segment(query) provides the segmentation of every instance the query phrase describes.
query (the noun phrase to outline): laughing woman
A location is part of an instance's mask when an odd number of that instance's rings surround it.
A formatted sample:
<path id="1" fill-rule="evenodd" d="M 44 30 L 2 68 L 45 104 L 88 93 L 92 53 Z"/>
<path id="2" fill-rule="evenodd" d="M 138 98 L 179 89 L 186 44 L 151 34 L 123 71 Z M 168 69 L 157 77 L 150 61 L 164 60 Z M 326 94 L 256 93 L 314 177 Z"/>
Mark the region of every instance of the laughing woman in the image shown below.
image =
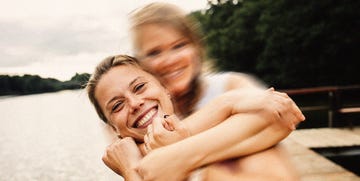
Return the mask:
<path id="1" fill-rule="evenodd" d="M 109 155 L 104 156 L 106 164 L 127 180 L 183 180 L 188 177 L 196 177 L 202 180 L 235 179 L 242 178 L 276 180 L 280 178 L 288 180 L 296 180 L 296 174 L 289 163 L 287 157 L 274 149 L 266 150 L 279 142 L 289 134 L 294 125 L 303 120 L 303 115 L 293 101 L 285 94 L 277 92 L 271 89 L 265 91 L 260 89 L 251 88 L 224 93 L 190 116 L 179 122 L 174 114 L 174 108 L 168 92 L 155 77 L 141 68 L 136 59 L 128 56 L 119 55 L 107 58 L 98 65 L 87 86 L 89 97 L 101 119 L 111 126 L 118 135 L 122 138 L 109 146 L 108 151 Z"/>

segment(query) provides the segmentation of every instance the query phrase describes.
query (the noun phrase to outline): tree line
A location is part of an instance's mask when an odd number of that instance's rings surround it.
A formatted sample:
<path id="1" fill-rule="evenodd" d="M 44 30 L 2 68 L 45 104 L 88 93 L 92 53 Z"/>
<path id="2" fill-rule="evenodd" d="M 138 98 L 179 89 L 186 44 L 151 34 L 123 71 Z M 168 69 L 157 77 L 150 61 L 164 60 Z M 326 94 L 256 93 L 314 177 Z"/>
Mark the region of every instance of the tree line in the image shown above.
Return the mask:
<path id="1" fill-rule="evenodd" d="M 360 0 L 319 0 L 315 1 L 269 0 L 220 0 L 216 1 L 209 1 L 209 8 L 204 11 L 196 11 L 189 15 L 198 19 L 205 36 L 205 40 L 209 57 L 219 71 L 237 71 L 249 73 L 255 75 L 266 83 L 277 88 L 295 88 L 360 84 L 360 77 L 358 63 L 360 59 L 360 20 Z M 62 82 L 52 78 L 45 79 L 35 75 L 14 76 L 0 75 L 0 95 L 17 94 L 27 94 L 57 91 L 67 89 L 78 89 L 84 86 L 90 75 L 86 74 L 77 74 L 68 81 Z"/>
<path id="2" fill-rule="evenodd" d="M 200 21 L 202 30 L 206 36 L 206 41 L 208 53 L 216 68 L 222 71 L 238 71 L 250 73 L 255 75 L 270 85 L 279 88 L 299 88 L 306 87 L 360 84 L 360 77 L 358 63 L 360 59 L 360 20 L 360 0 L 320 0 L 316 1 L 268 0 L 245 0 L 241 1 L 225 0 L 220 0 L 216 2 L 211 1 L 209 9 L 191 13 L 191 15 Z"/>
<path id="3" fill-rule="evenodd" d="M 0 75 L 0 95 L 20 95 L 40 93 L 49 92 L 53 92 L 63 90 L 79 89 L 84 87 L 86 83 L 90 76 L 90 74 L 86 73 L 78 74 L 77 72 L 70 80 L 66 81 L 60 81 L 56 79 L 50 78 L 42 78 L 37 75 L 29 75 L 27 74 L 22 76 L 18 76 Z"/>

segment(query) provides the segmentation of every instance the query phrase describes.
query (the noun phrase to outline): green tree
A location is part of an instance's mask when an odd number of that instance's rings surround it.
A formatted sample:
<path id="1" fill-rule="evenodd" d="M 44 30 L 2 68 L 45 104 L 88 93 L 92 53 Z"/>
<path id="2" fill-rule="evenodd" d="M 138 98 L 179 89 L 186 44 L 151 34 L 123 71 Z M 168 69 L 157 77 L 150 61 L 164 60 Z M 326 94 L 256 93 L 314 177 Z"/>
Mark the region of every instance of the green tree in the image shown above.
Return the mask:
<path id="1" fill-rule="evenodd" d="M 69 80 L 71 81 L 64 82 L 67 84 L 67 88 L 72 89 L 78 89 L 83 88 L 85 87 L 87 82 L 90 77 L 90 74 L 86 73 L 79 74 L 77 73 Z"/>
<path id="2" fill-rule="evenodd" d="M 264 79 L 272 84 L 288 87 L 301 87 L 325 85 L 337 85 L 356 84 L 360 83 L 360 77 L 357 68 L 353 65 L 357 64 L 359 58 L 358 49 L 360 26 L 358 18 L 359 16 L 360 1 L 351 0 L 339 1 L 332 0 L 312 1 L 297 1 L 279 0 L 277 1 L 268 1 L 268 8 L 265 9 L 258 25 L 258 32 L 265 41 L 265 47 L 258 59 L 258 64 L 257 68 L 258 72 Z"/>
<path id="3" fill-rule="evenodd" d="M 360 84 L 360 77 L 356 65 L 359 59 L 358 49 L 360 26 L 359 15 L 360 1 L 354 0 L 337 1 L 333 0 L 309 1 L 271 0 L 253 0 L 249 1 L 222 1 L 216 4 L 211 4 L 209 9 L 204 13 L 196 12 L 192 15 L 199 19 L 206 36 L 210 56 L 214 58 L 217 66 L 220 70 L 230 70 L 254 73 L 269 84 L 280 88 L 305 87 L 310 86 Z"/>

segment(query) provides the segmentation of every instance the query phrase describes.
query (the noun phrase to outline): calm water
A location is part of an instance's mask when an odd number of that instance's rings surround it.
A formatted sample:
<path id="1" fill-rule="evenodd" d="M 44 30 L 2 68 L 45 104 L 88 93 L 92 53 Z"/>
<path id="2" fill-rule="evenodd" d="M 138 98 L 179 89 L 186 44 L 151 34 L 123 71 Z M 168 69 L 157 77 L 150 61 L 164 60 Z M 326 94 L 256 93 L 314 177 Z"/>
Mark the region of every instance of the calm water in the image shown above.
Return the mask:
<path id="1" fill-rule="evenodd" d="M 34 95 L 0 98 L 0 180 L 111 180 L 120 180 L 122 179 L 106 167 L 101 160 L 104 149 L 113 135 L 109 134 L 105 125 L 100 122 L 89 102 L 86 93 L 78 90 L 79 91 L 66 91 Z"/>

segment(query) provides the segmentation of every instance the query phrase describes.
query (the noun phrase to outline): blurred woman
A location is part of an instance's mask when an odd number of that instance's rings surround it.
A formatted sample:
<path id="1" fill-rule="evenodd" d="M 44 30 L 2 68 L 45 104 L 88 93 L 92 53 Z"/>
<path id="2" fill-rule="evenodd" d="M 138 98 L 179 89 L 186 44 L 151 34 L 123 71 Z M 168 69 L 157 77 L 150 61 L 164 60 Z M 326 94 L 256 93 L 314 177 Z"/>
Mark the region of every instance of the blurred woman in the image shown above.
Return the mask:
<path id="1" fill-rule="evenodd" d="M 202 63 L 206 57 L 202 34 L 199 29 L 198 24 L 179 8 L 171 4 L 163 3 L 152 3 L 136 11 L 132 14 L 131 21 L 134 51 L 137 58 L 145 69 L 157 77 L 168 90 L 173 97 L 176 110 L 179 115 L 188 116 L 190 113 L 206 104 L 210 100 L 223 93 L 230 90 L 253 87 L 266 88 L 252 77 L 243 73 L 230 72 L 216 73 L 209 75 L 203 75 L 201 71 L 202 67 Z"/>

